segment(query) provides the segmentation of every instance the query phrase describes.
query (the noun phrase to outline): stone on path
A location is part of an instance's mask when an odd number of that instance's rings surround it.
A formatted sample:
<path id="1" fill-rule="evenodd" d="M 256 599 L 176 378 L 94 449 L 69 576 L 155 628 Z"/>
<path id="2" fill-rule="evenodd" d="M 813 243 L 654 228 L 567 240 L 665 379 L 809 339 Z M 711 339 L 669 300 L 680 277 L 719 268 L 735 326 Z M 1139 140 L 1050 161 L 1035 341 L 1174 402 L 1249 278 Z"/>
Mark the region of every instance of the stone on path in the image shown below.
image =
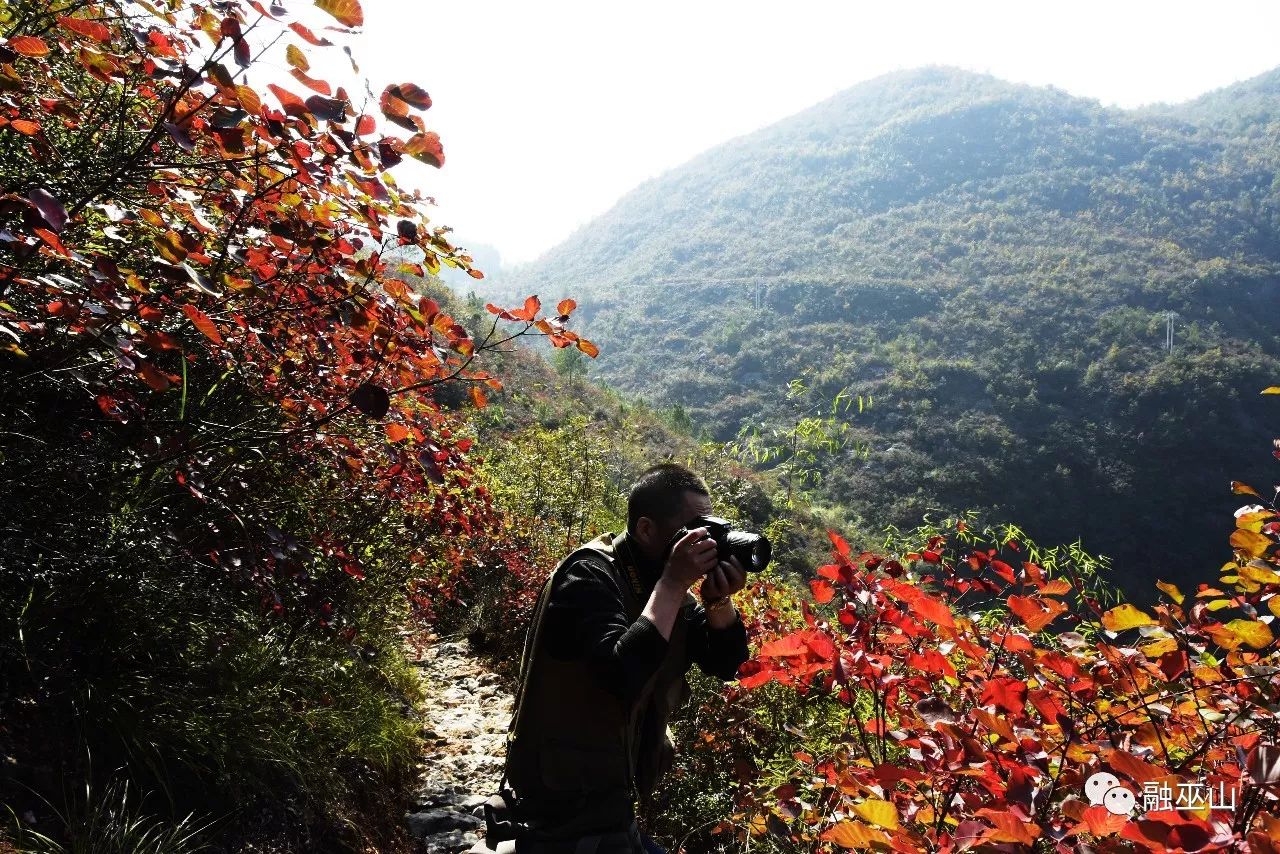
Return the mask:
<path id="1" fill-rule="evenodd" d="M 483 836 L 483 803 L 497 791 L 504 761 L 506 733 L 512 711 L 512 698 L 501 686 L 501 677 L 485 668 L 465 641 L 435 643 L 417 663 L 427 684 L 423 734 L 428 746 L 420 767 L 421 776 L 413 810 L 405 817 L 411 834 L 422 841 L 427 854 L 462 854 Z"/>

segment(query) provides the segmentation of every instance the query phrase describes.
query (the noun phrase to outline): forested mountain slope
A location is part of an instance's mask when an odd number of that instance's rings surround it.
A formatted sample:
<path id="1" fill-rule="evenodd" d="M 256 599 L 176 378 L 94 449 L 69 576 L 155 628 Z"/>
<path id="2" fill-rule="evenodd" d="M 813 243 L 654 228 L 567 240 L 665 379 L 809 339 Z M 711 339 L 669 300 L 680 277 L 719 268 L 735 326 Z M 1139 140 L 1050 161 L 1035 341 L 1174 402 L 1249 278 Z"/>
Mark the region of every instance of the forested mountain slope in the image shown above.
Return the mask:
<path id="1" fill-rule="evenodd" d="M 1280 379 L 1280 329 L 1273 317 L 1280 280 L 1277 115 L 1280 85 L 1274 73 L 1180 106 L 1122 112 L 1064 94 L 949 69 L 931 68 L 877 78 L 759 132 L 731 141 L 640 187 L 539 261 L 502 278 L 503 293 L 577 296 L 586 332 L 603 347 L 594 376 L 664 406 L 679 404 L 710 434 L 726 440 L 748 426 L 791 424 L 798 413 L 783 394 L 789 380 L 806 377 L 813 401 L 830 400 L 842 389 L 874 396 L 874 407 L 848 418 L 860 443 L 824 461 L 817 496 L 865 526 L 914 524 L 926 510 L 976 508 L 1017 521 L 1041 541 L 1083 538 L 1086 548 L 1114 556 L 1124 585 L 1141 596 L 1153 579 L 1214 580 L 1232 478 L 1268 486 L 1265 453 L 1275 413 L 1257 391 Z M 1169 312 L 1175 313 L 1173 352 L 1165 351 Z"/>

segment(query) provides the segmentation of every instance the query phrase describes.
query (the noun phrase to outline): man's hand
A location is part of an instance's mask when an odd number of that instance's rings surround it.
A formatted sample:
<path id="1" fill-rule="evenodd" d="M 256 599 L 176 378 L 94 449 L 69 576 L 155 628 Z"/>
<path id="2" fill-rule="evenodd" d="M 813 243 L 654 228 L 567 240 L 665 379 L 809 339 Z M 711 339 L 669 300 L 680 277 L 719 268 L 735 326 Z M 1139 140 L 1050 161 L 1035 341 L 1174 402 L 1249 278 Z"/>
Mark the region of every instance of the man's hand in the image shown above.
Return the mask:
<path id="1" fill-rule="evenodd" d="M 744 588 L 747 574 L 736 557 L 731 556 L 728 561 L 720 561 L 716 567 L 706 575 L 700 589 L 701 598 L 705 604 L 732 594 Z"/>
<path id="2" fill-rule="evenodd" d="M 664 568 L 663 579 L 685 592 L 694 584 L 716 568 L 717 558 L 717 545 L 714 539 L 709 536 L 706 528 L 697 528 L 690 531 L 676 543 Z"/>

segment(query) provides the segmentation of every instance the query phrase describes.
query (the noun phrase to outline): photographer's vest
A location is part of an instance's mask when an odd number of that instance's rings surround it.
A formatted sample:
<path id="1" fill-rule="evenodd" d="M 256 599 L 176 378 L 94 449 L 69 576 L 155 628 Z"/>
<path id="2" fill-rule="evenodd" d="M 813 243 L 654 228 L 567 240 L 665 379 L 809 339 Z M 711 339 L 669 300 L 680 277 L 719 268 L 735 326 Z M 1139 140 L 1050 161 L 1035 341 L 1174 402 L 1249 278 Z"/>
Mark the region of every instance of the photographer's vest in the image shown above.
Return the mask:
<path id="1" fill-rule="evenodd" d="M 589 660 L 557 660 L 540 643 L 545 610 L 556 575 L 571 562 L 585 558 L 607 570 L 622 594 L 629 624 L 639 618 L 648 596 L 623 535 L 605 534 L 577 549 L 559 564 L 542 589 L 526 639 L 521 668 L 521 680 L 507 742 L 506 777 L 542 832 L 557 837 L 626 827 L 634 815 L 633 801 L 648 799 L 675 757 L 668 724 L 673 713 L 688 700 L 686 633 L 696 600 L 688 593 L 672 628 L 664 661 L 642 690 L 629 716 L 618 697 L 599 685 Z"/>

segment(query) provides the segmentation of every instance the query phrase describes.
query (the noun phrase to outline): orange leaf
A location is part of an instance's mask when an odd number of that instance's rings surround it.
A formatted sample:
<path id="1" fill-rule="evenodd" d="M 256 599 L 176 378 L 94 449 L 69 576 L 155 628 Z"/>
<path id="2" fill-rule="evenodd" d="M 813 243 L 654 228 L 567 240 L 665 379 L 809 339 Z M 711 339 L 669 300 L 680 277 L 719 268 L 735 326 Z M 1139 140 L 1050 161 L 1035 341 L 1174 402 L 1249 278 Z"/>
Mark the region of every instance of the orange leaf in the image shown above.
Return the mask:
<path id="1" fill-rule="evenodd" d="M 445 158 L 440 137 L 434 131 L 416 134 L 404 143 L 403 151 L 416 159 L 438 168 L 444 166 Z"/>
<path id="2" fill-rule="evenodd" d="M 189 304 L 183 304 L 182 309 L 199 331 L 215 344 L 222 345 L 224 342 L 216 325 L 210 318 L 193 305 Z"/>
<path id="3" fill-rule="evenodd" d="M 1175 584 L 1157 581 L 1156 586 L 1173 600 L 1177 604 L 1181 605 L 1184 600 L 1184 596 Z"/>
<path id="4" fill-rule="evenodd" d="M 1033 633 L 1041 631 L 1058 616 L 1066 611 L 1068 606 L 1060 601 L 1052 599 L 1045 600 L 1034 596 L 1022 596 L 1010 595 L 1008 599 L 1009 610 L 1022 620 Z"/>
<path id="5" fill-rule="evenodd" d="M 1252 487 L 1244 483 L 1237 481 L 1231 481 L 1231 489 L 1234 494 L 1249 494 L 1261 498 L 1262 496 Z"/>
<path id="6" fill-rule="evenodd" d="M 318 37 L 307 27 L 297 22 L 288 25 L 292 30 L 309 43 L 316 46 L 332 46 L 333 43 L 326 39 Z"/>
<path id="7" fill-rule="evenodd" d="M 329 14 L 347 27 L 356 27 L 362 25 L 364 21 L 362 9 L 358 0 L 315 0 L 316 7 Z"/>
<path id="8" fill-rule="evenodd" d="M 989 808 L 983 808 L 978 811 L 978 816 L 991 822 L 997 830 L 988 837 L 988 841 L 997 842 L 1011 842 L 1031 846 L 1040 833 L 1040 827 L 1034 823 L 1024 821 L 1007 811 L 999 811 Z"/>
<path id="9" fill-rule="evenodd" d="M 576 345 L 578 349 L 590 357 L 595 358 L 599 355 L 599 351 L 598 347 L 586 339 L 581 338 L 577 340 Z"/>
<path id="10" fill-rule="evenodd" d="M 403 425 L 395 422 L 387 423 L 386 430 L 387 439 L 391 442 L 399 442 L 409 437 L 410 433 L 408 429 Z"/>
<path id="11" fill-rule="evenodd" d="M 1169 772 L 1157 766 L 1140 759 L 1127 751 L 1119 750 L 1113 750 L 1105 759 L 1111 769 L 1128 777 L 1140 785 L 1168 776 Z"/>
<path id="12" fill-rule="evenodd" d="M 886 835 L 881 831 L 866 824 L 854 821 L 843 821 L 821 833 L 820 840 L 832 842 L 841 847 L 851 849 L 868 848 L 877 843 L 883 843 L 887 841 Z"/>
<path id="13" fill-rule="evenodd" d="M 50 48 L 42 39 L 32 36 L 19 36 L 9 40 L 7 46 L 20 55 L 30 57 L 42 57 L 50 54 Z"/>
<path id="14" fill-rule="evenodd" d="M 14 130 L 24 135 L 33 136 L 39 133 L 41 129 L 41 125 L 37 122 L 23 119 L 15 119 L 8 125 Z"/>
<path id="15" fill-rule="evenodd" d="M 328 82 L 311 77 L 306 74 L 300 69 L 294 68 L 290 72 L 293 77 L 309 89 L 327 97 L 332 94 L 332 88 Z"/>
<path id="16" fill-rule="evenodd" d="M 1083 820 L 1090 834 L 1097 837 L 1113 835 L 1123 828 L 1130 821 L 1128 816 L 1114 814 L 1103 805 L 1092 805 L 1083 811 Z"/>
<path id="17" fill-rule="evenodd" d="M 577 306 L 576 302 L 572 299 L 562 299 L 557 306 L 557 315 L 564 316 L 570 314 Z"/>
<path id="18" fill-rule="evenodd" d="M 470 388 L 471 397 L 476 407 L 483 410 L 487 405 L 487 398 L 481 386 L 477 384 L 473 384 Z"/>

